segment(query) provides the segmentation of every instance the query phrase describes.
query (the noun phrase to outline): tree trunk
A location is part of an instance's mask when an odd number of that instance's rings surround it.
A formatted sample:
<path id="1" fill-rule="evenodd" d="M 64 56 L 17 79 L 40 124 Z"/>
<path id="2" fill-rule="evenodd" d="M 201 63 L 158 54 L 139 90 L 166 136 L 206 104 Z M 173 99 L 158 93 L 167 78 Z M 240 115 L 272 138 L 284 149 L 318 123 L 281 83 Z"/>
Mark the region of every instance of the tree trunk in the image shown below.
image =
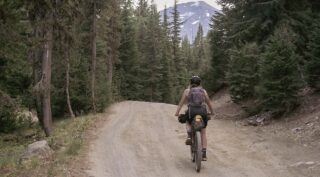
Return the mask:
<path id="1" fill-rule="evenodd" d="M 114 44 L 112 44 L 114 41 L 113 20 L 114 16 L 113 18 L 112 14 L 109 20 L 109 25 L 111 29 L 112 33 L 110 37 L 108 37 L 108 45 L 109 43 L 110 47 L 111 48 L 107 47 L 107 82 L 107 87 L 108 97 L 107 97 L 109 102 L 111 101 L 113 96 L 112 93 L 113 68 L 113 64 Z M 111 10 L 114 10 L 113 3 L 111 6 Z"/>
<path id="2" fill-rule="evenodd" d="M 91 36 L 92 48 L 92 56 L 91 73 L 91 91 L 92 107 L 94 112 L 96 112 L 95 97 L 95 86 L 96 68 L 96 30 L 96 1 L 94 0 L 92 6 L 93 4 L 93 11 L 92 32 Z"/>
<path id="3" fill-rule="evenodd" d="M 110 10 L 112 13 L 110 14 L 110 18 L 108 23 L 111 31 L 111 33 L 108 38 L 107 42 L 110 47 L 110 49 L 108 49 L 107 64 L 108 72 L 107 72 L 108 92 L 108 100 L 112 102 L 113 96 L 113 72 L 114 62 L 116 61 L 117 57 L 117 52 L 120 44 L 119 31 L 119 24 L 120 18 L 119 20 L 120 9 L 120 5 L 118 0 L 112 0 L 109 5 Z"/>
<path id="4" fill-rule="evenodd" d="M 67 102 L 69 113 L 71 118 L 74 118 L 75 116 L 73 112 L 71 104 L 69 91 L 70 79 L 70 65 L 69 52 L 70 50 L 68 45 L 65 51 L 66 67 L 66 90 Z"/>
<path id="5" fill-rule="evenodd" d="M 108 72 L 107 79 L 108 85 L 107 83 L 108 87 L 108 93 L 109 101 L 111 101 L 113 96 L 112 94 L 112 90 L 113 76 L 113 56 L 112 52 L 110 52 L 110 56 L 107 57 Z"/>
<path id="6" fill-rule="evenodd" d="M 42 84 L 41 82 L 42 90 L 42 94 L 41 99 L 42 105 L 43 121 L 44 129 L 46 136 L 50 136 L 52 132 L 52 122 L 51 101 L 51 92 L 50 94 L 51 88 L 51 69 L 52 57 L 53 37 L 53 28 L 52 24 L 49 24 L 47 28 L 45 30 L 45 39 L 43 56 L 42 61 Z M 52 18 L 52 14 L 49 14 L 49 23 L 51 23 Z"/>
<path id="7" fill-rule="evenodd" d="M 41 66 L 42 54 L 43 50 L 42 47 L 36 46 L 34 46 L 30 52 L 33 64 L 33 74 L 32 72 L 33 78 L 33 84 L 34 86 L 40 81 L 41 77 Z M 42 128 L 44 128 L 43 121 L 42 107 L 41 100 L 41 93 L 37 89 L 34 93 L 35 97 L 34 100 L 35 108 L 36 106 L 37 115 L 40 124 Z M 33 34 L 34 38 L 38 38 L 43 37 L 41 31 L 44 31 L 38 26 L 37 25 L 34 29 L 34 33 Z"/>

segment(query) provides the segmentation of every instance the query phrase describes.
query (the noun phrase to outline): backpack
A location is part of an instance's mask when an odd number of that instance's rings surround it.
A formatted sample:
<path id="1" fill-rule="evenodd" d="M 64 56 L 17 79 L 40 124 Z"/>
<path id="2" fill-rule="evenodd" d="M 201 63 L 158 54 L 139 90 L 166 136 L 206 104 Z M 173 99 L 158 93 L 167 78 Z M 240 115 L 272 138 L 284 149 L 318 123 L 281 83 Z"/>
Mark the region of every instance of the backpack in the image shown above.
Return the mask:
<path id="1" fill-rule="evenodd" d="M 198 87 L 194 88 L 190 88 L 190 89 L 188 97 L 188 105 L 192 107 L 201 107 L 205 101 L 205 93 L 203 89 Z"/>

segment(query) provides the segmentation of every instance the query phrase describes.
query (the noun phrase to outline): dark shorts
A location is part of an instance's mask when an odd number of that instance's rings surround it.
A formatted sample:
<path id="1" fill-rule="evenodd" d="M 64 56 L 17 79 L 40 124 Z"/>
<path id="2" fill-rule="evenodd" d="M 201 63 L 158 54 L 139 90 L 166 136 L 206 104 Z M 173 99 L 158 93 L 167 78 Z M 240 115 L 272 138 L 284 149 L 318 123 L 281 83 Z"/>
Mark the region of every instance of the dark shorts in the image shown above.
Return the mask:
<path id="1" fill-rule="evenodd" d="M 208 122 L 207 111 L 205 107 L 189 107 L 186 111 L 186 113 L 185 113 L 188 117 L 187 121 L 190 125 L 192 123 L 194 116 L 199 115 L 201 115 L 202 116 L 204 121 L 205 127 L 206 129 Z M 190 116 L 189 113 L 189 109 L 190 111 Z"/>

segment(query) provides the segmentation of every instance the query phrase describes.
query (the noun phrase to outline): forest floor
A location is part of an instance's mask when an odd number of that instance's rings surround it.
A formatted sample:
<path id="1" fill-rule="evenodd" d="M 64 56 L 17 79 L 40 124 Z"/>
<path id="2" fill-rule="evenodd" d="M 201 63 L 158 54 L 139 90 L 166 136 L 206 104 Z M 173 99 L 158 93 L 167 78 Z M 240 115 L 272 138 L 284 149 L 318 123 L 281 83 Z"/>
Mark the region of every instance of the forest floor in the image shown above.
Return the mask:
<path id="1" fill-rule="evenodd" d="M 66 177 L 71 175 L 70 171 L 74 168 L 71 168 L 75 161 L 81 159 L 83 154 L 86 154 L 83 144 L 87 142 L 83 142 L 84 137 L 88 129 L 94 126 L 96 120 L 102 119 L 99 113 L 95 115 L 90 115 L 78 117 L 74 119 L 66 119 L 56 120 L 54 123 L 54 134 L 50 137 L 46 137 L 42 129 L 37 124 L 22 128 L 9 134 L 0 134 L 0 177 Z M 36 157 L 26 160 L 22 160 L 23 155 L 28 145 L 41 140 L 46 140 L 53 151 L 53 155 L 46 157 Z"/>
<path id="2" fill-rule="evenodd" d="M 217 116 L 209 122 L 207 131 L 208 141 L 208 162 L 203 162 L 202 171 L 196 176 L 218 177 L 320 177 L 320 171 L 320 119 L 320 96 L 314 96 L 306 97 L 303 106 L 289 117 L 274 121 L 269 126 L 242 126 L 246 116 L 239 106 L 233 103 L 227 93 L 223 91 L 213 97 L 214 108 Z M 91 129 L 87 135 L 86 150 L 82 157 L 74 162 L 71 168 L 71 176 L 118 177 L 144 177 L 157 176 L 182 177 L 195 176 L 194 164 L 190 161 L 189 148 L 184 143 L 186 135 L 185 126 L 177 122 L 177 118 L 173 116 L 176 106 L 167 104 L 127 101 L 113 105 L 109 108 L 104 119 L 97 122 L 95 127 Z"/>

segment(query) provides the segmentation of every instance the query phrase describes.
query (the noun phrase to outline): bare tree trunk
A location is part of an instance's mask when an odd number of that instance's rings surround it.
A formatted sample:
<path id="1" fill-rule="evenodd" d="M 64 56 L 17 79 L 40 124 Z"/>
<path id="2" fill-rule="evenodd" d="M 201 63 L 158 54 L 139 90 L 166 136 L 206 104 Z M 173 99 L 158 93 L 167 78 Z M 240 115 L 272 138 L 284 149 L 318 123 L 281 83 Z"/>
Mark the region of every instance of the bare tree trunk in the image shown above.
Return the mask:
<path id="1" fill-rule="evenodd" d="M 112 100 L 113 94 L 112 96 L 112 91 L 113 75 L 113 56 L 112 52 L 110 52 L 110 56 L 107 56 L 108 72 L 107 79 L 108 85 L 107 83 L 108 87 L 108 91 L 109 101 Z"/>
<path id="2" fill-rule="evenodd" d="M 95 86 L 96 68 L 96 30 L 96 1 L 94 0 L 93 3 L 93 15 L 92 30 L 91 39 L 92 45 L 92 56 L 91 73 L 91 91 L 92 107 L 94 112 L 96 112 L 95 97 Z"/>
<path id="3" fill-rule="evenodd" d="M 33 74 L 32 72 L 33 78 L 33 85 L 35 85 L 40 81 L 41 77 L 41 66 L 42 54 L 43 50 L 42 47 L 38 46 L 33 46 L 33 47 L 30 52 L 33 64 Z M 34 93 L 35 97 L 34 100 L 35 108 L 36 106 L 37 115 L 39 122 L 43 129 L 43 118 L 41 102 L 41 93 L 37 89 Z M 44 31 L 38 26 L 37 25 L 34 29 L 34 34 L 32 35 L 36 38 L 42 37 L 42 35 L 41 31 Z"/>
<path id="4" fill-rule="evenodd" d="M 108 38 L 108 44 L 110 48 L 107 53 L 108 53 L 107 60 L 107 65 L 108 71 L 107 75 L 108 89 L 108 96 L 110 102 L 113 98 L 113 72 L 114 62 L 116 61 L 117 57 L 117 53 L 120 43 L 119 44 L 120 39 L 119 34 L 119 26 L 118 22 L 119 20 L 120 8 L 119 1 L 115 0 L 112 0 L 109 7 L 112 12 L 109 21 L 109 25 L 111 30 L 111 34 Z"/>
<path id="5" fill-rule="evenodd" d="M 52 24 L 48 24 L 50 25 L 45 29 L 45 36 L 44 51 L 42 61 L 42 84 L 41 82 L 42 88 L 42 97 L 41 95 L 42 108 L 44 129 L 46 136 L 50 136 L 52 132 L 52 122 L 51 101 L 51 71 L 52 55 L 53 39 L 53 28 Z M 49 18 L 50 23 L 52 18 L 52 14 L 49 14 Z"/>
<path id="6" fill-rule="evenodd" d="M 69 56 L 70 58 L 69 54 L 70 50 L 68 45 L 67 48 L 65 51 L 66 67 L 66 90 L 67 102 L 69 113 L 71 118 L 74 118 L 75 116 L 72 109 L 70 98 L 69 88 L 70 82 L 70 61 Z"/>
<path id="7" fill-rule="evenodd" d="M 40 124 L 42 127 L 43 128 L 44 128 L 43 117 L 42 105 L 41 100 L 41 93 L 37 91 L 35 93 L 35 102 L 36 106 L 37 114 Z M 36 68 L 34 68 L 35 76 L 34 74 L 35 83 L 39 81 L 41 78 L 41 74 L 39 72 L 39 68 L 41 68 L 39 63 L 37 63 L 35 65 Z M 34 60 L 39 60 L 36 62 L 39 62 L 41 59 L 41 53 L 38 48 L 37 52 L 36 50 L 37 55 L 36 53 Z"/>

